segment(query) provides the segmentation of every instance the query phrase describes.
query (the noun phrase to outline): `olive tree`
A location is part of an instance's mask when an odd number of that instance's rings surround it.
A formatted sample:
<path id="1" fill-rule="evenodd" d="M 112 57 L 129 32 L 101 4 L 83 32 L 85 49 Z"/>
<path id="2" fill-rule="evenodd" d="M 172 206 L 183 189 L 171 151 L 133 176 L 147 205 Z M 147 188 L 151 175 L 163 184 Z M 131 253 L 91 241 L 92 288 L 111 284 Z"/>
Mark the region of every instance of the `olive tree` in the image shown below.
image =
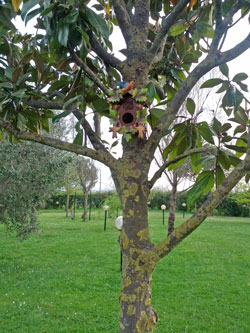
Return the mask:
<path id="1" fill-rule="evenodd" d="M 6 0 L 1 2 L 0 83 L 0 125 L 3 135 L 13 139 L 33 141 L 94 159 L 109 167 L 122 205 L 124 222 L 120 238 L 123 260 L 120 303 L 120 332 L 153 332 L 158 316 L 151 306 L 152 274 L 158 262 L 167 255 L 203 222 L 228 192 L 245 176 L 249 179 L 250 152 L 249 117 L 245 94 L 247 87 L 243 81 L 248 77 L 244 72 L 231 77 L 227 63 L 238 57 L 250 47 L 250 34 L 230 49 L 223 51 L 223 44 L 230 33 L 230 29 L 249 13 L 250 5 L 249 0 L 212 0 L 208 1 L 186 0 L 115 0 L 111 1 L 99 0 L 94 2 L 73 0 L 59 1 Z M 149 232 L 147 203 L 150 190 L 166 168 L 186 159 L 189 155 L 195 165 L 205 159 L 216 159 L 214 170 L 200 170 L 196 181 L 188 196 L 188 205 L 192 205 L 201 195 L 216 187 L 199 210 L 158 244 L 152 243 Z M 224 77 L 211 79 L 202 84 L 201 89 L 216 86 L 223 95 L 221 108 L 230 121 L 222 122 L 215 117 L 211 126 L 205 121 L 195 123 L 191 120 L 196 108 L 194 100 L 187 96 L 200 78 L 218 65 Z M 73 143 L 63 141 L 39 134 L 41 128 L 48 130 L 48 118 L 59 119 L 71 113 L 77 118 L 76 135 Z M 108 133 L 102 138 L 93 130 L 87 106 L 102 116 L 110 117 L 113 141 Z M 164 162 L 150 179 L 149 170 L 160 140 L 169 133 L 173 134 L 173 138 L 163 152 Z M 127 46 L 122 51 L 126 59 L 120 60 L 113 52 L 113 46 L 109 39 L 113 29 L 119 29 Z M 22 35 L 16 28 L 12 20 L 17 14 L 26 22 L 37 16 L 36 33 Z M 191 116 L 175 126 L 175 119 L 184 103 Z M 117 139 L 121 137 L 122 153 L 120 158 L 116 158 L 112 151 Z M 230 120 L 238 124 L 233 133 L 228 132 L 231 127 Z M 232 151 L 234 155 L 227 155 L 223 150 L 224 146 Z M 224 170 L 233 169 L 226 177 Z M 63 110 L 55 117 L 54 110 Z"/>
<path id="2" fill-rule="evenodd" d="M 45 202 L 52 194 L 63 182 L 63 174 L 57 172 L 59 169 L 64 168 L 68 161 L 64 154 L 47 147 L 28 143 L 17 143 L 13 144 L 0 142 L 0 222 L 6 226 L 8 231 L 12 231 L 16 232 L 17 236 L 21 238 L 26 238 L 30 232 L 37 230 L 38 226 L 36 213 L 37 209 L 42 208 Z"/>
<path id="3" fill-rule="evenodd" d="M 97 169 L 92 161 L 82 158 L 79 157 L 76 162 L 76 168 L 79 179 L 79 182 L 83 192 L 83 211 L 82 218 L 84 222 L 87 220 L 88 204 L 88 197 L 91 190 L 95 185 L 98 179 L 98 174 Z"/>

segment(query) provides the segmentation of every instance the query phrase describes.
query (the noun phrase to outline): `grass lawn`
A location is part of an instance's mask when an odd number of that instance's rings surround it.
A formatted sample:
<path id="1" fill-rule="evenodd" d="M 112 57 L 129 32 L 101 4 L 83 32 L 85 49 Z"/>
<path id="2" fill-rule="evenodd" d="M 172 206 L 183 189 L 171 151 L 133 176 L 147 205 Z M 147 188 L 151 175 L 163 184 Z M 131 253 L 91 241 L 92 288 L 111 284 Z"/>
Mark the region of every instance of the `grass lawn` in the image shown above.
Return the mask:
<path id="1" fill-rule="evenodd" d="M 39 214 L 40 231 L 21 243 L 13 236 L 6 235 L 4 227 L 0 224 L 0 332 L 23 332 L 28 333 L 53 332 L 118 332 L 119 323 L 120 255 L 117 232 L 114 227 L 114 219 L 107 219 L 107 230 L 103 232 L 104 212 L 93 212 L 91 222 L 82 223 L 78 211 L 75 222 L 65 218 L 63 211 L 44 211 Z M 153 277 L 153 306 L 160 318 L 155 331 L 159 333 L 167 332 L 250 333 L 250 218 L 210 217 L 202 226 L 191 235 L 168 256 L 159 263 Z M 166 235 L 166 226 L 162 226 L 162 212 L 149 212 L 152 241 L 157 242 Z M 177 223 L 183 222 L 182 215 L 178 214 Z"/>

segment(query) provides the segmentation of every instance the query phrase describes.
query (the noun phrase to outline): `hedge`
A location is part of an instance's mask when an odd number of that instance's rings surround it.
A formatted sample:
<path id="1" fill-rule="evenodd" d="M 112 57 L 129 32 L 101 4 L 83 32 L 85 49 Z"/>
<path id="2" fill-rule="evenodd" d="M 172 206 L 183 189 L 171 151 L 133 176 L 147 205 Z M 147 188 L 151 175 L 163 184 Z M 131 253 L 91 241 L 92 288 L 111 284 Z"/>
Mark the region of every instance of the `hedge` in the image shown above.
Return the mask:
<path id="1" fill-rule="evenodd" d="M 245 217 L 250 216 L 250 209 L 249 204 L 245 205 L 242 202 L 241 204 L 239 199 L 243 193 L 238 192 L 234 193 L 231 193 L 226 197 L 222 201 L 214 212 L 214 213 L 218 215 L 231 216 L 241 216 Z M 152 190 L 149 197 L 149 209 L 160 209 L 162 204 L 166 205 L 168 211 L 169 209 L 170 191 Z M 108 191 L 104 192 L 94 192 L 89 195 L 88 202 L 92 208 L 102 208 L 106 199 L 110 200 L 115 192 L 113 191 Z M 50 209 L 56 208 L 60 207 L 61 208 L 65 207 L 66 197 L 66 193 L 57 191 L 45 204 L 45 208 Z M 176 209 L 180 211 L 187 208 L 183 208 L 182 204 L 187 202 L 187 193 L 182 193 L 177 196 L 177 204 Z M 83 196 L 81 192 L 76 192 L 76 207 L 83 207 Z M 205 195 L 197 202 L 196 207 L 193 207 L 191 211 L 193 211 L 197 208 L 199 208 L 206 199 L 208 195 Z M 72 206 L 75 195 L 70 196 L 70 206 Z M 250 192 L 249 197 L 250 199 Z"/>

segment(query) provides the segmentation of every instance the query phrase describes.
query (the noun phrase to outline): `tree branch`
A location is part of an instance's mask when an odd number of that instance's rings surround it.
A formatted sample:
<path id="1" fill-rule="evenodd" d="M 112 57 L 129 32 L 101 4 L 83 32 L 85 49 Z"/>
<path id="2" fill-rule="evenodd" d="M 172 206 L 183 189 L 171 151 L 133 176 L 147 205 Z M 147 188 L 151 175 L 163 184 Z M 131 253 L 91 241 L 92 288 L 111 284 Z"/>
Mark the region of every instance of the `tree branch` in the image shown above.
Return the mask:
<path id="1" fill-rule="evenodd" d="M 69 50 L 74 61 L 79 67 L 83 69 L 93 82 L 97 84 L 102 91 L 108 96 L 109 95 L 109 91 L 104 84 L 100 81 L 96 75 L 87 65 L 82 59 L 78 57 L 78 56 L 71 46 L 69 46 Z"/>
<path id="2" fill-rule="evenodd" d="M 131 20 L 125 4 L 124 1 L 125 0 L 113 0 L 113 6 L 116 16 L 118 22 L 122 33 L 124 38 L 127 45 L 128 47 L 129 45 L 129 43 L 133 35 L 132 26 Z"/>
<path id="3" fill-rule="evenodd" d="M 211 214 L 221 201 L 233 188 L 240 180 L 246 173 L 250 169 L 250 165 L 243 161 L 242 163 L 232 171 L 222 184 L 218 188 L 215 192 L 211 193 L 208 198 L 198 211 L 184 223 L 178 227 L 164 240 L 155 246 L 155 250 L 157 255 L 158 260 L 162 258 L 171 252 L 176 246 L 199 226 L 206 218 L 210 214 Z"/>
<path id="4" fill-rule="evenodd" d="M 70 143 L 57 139 L 45 136 L 22 131 L 22 132 L 14 128 L 14 126 L 10 122 L 3 120 L 5 119 L 0 118 L 0 126 L 4 128 L 5 130 L 13 135 L 18 139 L 22 140 L 35 142 L 43 144 L 55 148 L 66 151 L 73 152 L 80 155 L 89 157 L 102 163 L 109 167 L 114 167 L 114 165 L 117 161 L 106 151 L 100 150 L 97 151 L 89 148 L 84 147 Z"/>
<path id="5" fill-rule="evenodd" d="M 130 17 L 131 20 L 133 17 L 132 11 L 133 5 L 133 0 L 128 0 L 126 6 L 127 11 Z"/>
<path id="6" fill-rule="evenodd" d="M 162 21 L 162 25 L 161 29 L 157 35 L 155 39 L 153 44 L 149 50 L 148 53 L 151 59 L 151 62 L 155 62 L 155 58 L 157 57 L 157 61 L 161 60 L 156 56 L 160 53 L 164 54 L 163 53 L 163 50 L 166 42 L 167 36 L 167 34 L 172 25 L 175 23 L 176 19 L 180 14 L 185 7 L 189 2 L 191 0 L 180 0 L 174 8 L 172 12 L 168 16 L 164 17 Z"/>
<path id="7" fill-rule="evenodd" d="M 121 61 L 114 56 L 105 51 L 103 47 L 102 47 L 97 39 L 92 32 L 89 32 L 88 34 L 90 38 L 90 43 L 93 51 L 107 64 L 118 69 L 121 69 L 122 67 L 122 61 Z"/>
<path id="8" fill-rule="evenodd" d="M 162 258 L 168 254 L 184 239 L 198 227 L 199 227 L 209 214 L 211 214 L 213 211 L 219 204 L 222 200 L 235 186 L 245 175 L 246 173 L 250 171 L 250 125 L 248 131 L 248 142 L 246 156 L 244 160 L 230 173 L 219 187 L 215 191 L 210 194 L 208 198 L 203 205 L 199 208 L 197 212 L 185 222 L 178 227 L 164 240 L 155 246 L 155 251 L 156 257 L 153 258 L 157 261 Z"/>
<path id="9" fill-rule="evenodd" d="M 231 9 L 227 14 L 224 19 L 223 21 L 222 18 L 222 8 L 221 0 L 216 0 L 215 3 L 215 19 L 216 25 L 213 39 L 210 48 L 210 52 L 213 52 L 217 50 L 221 39 L 223 35 L 227 32 L 230 27 L 229 25 L 232 20 L 232 18 L 240 8 L 240 4 L 239 2 L 234 6 Z"/>
<path id="10" fill-rule="evenodd" d="M 182 154 L 170 160 L 164 162 L 161 167 L 157 170 L 152 178 L 149 182 L 149 188 L 152 188 L 155 183 L 162 175 L 162 174 L 166 168 L 182 159 L 195 154 L 202 153 L 208 154 L 212 154 L 214 150 L 214 148 L 210 148 L 209 147 L 205 148 L 197 148 L 189 150 Z"/>
<path id="11" fill-rule="evenodd" d="M 74 107 L 69 105 L 68 107 L 72 109 L 72 112 L 78 120 L 79 120 L 83 119 L 82 126 L 87 134 L 88 137 L 91 143 L 96 150 L 101 150 L 106 152 L 107 154 L 107 151 L 105 147 L 100 141 L 96 134 L 92 129 L 89 123 L 84 116 L 77 108 L 72 108 Z M 63 104 L 58 102 L 50 101 L 39 100 L 29 99 L 23 99 L 23 102 L 28 105 L 35 108 L 47 109 L 62 110 L 63 108 Z M 62 98 L 66 97 L 62 94 L 60 94 Z"/>
<path id="12" fill-rule="evenodd" d="M 146 43 L 148 35 L 148 25 L 149 21 L 150 5 L 150 0 L 136 0 L 135 3 L 135 13 L 133 19 L 133 23 L 141 33 L 140 36 L 144 41 Z"/>
<path id="13" fill-rule="evenodd" d="M 159 143 L 163 132 L 168 129 L 168 128 L 175 118 L 181 106 L 184 102 L 190 92 L 199 79 L 215 67 L 230 61 L 236 58 L 250 48 L 250 33 L 245 39 L 233 48 L 227 51 L 222 53 L 218 51 L 216 52 L 210 52 L 204 60 L 196 66 L 186 79 L 182 84 L 182 85 L 176 93 L 166 111 L 163 115 L 159 120 L 155 128 L 153 129 L 149 139 L 145 148 L 149 150 L 153 160 L 153 155 L 156 148 Z"/>

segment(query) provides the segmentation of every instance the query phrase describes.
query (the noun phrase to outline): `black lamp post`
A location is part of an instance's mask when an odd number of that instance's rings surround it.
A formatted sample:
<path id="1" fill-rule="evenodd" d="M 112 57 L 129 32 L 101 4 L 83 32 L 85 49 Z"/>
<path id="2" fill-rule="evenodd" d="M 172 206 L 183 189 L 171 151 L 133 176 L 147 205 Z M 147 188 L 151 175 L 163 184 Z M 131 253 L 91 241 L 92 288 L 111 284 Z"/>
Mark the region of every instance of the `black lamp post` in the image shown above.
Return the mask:
<path id="1" fill-rule="evenodd" d="M 102 208 L 104 208 L 105 213 L 104 228 L 104 232 L 106 229 L 107 215 L 107 213 L 109 208 L 110 207 L 106 205 Z"/>
<path id="2" fill-rule="evenodd" d="M 119 216 L 115 221 L 115 224 L 118 231 L 121 231 L 122 230 L 123 222 L 123 216 Z M 120 255 L 120 271 L 122 271 L 122 250 L 121 248 Z M 118 242 L 120 243 L 120 235 L 119 238 Z"/>
<path id="3" fill-rule="evenodd" d="M 183 212 L 183 219 L 185 216 L 186 208 L 187 204 L 184 202 L 183 204 L 182 202 Z"/>
<path id="4" fill-rule="evenodd" d="M 166 205 L 161 205 L 161 209 L 163 213 L 163 226 L 165 223 L 165 215 Z"/>

